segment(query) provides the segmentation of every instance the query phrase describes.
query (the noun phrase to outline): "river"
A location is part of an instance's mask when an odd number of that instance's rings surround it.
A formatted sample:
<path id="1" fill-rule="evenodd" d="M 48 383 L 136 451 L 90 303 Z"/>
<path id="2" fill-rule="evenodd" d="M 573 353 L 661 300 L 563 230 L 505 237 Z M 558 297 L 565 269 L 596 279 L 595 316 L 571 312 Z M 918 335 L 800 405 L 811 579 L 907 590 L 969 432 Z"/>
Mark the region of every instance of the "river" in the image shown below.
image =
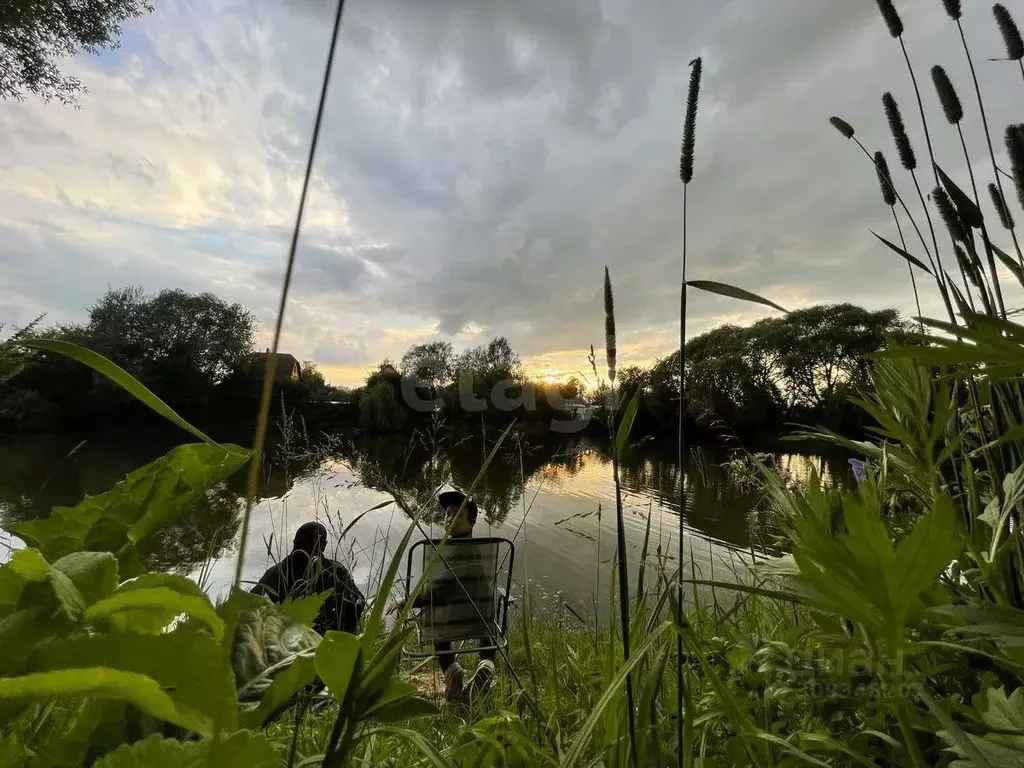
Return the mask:
<path id="1" fill-rule="evenodd" d="M 427 508 L 436 488 L 447 483 L 468 492 L 498 435 L 464 436 L 441 433 L 413 438 L 398 437 L 336 436 L 312 448 L 301 440 L 276 440 L 265 466 L 261 497 L 253 511 L 244 557 L 244 579 L 250 583 L 289 548 L 290 533 L 303 522 L 317 518 L 329 527 L 336 557 L 347 564 L 365 593 L 374 594 L 383 569 L 411 521 L 392 500 L 397 493 L 409 508 Z M 607 446 L 593 440 L 535 441 L 514 435 L 507 438 L 472 493 L 482 511 L 474 534 L 507 537 L 515 542 L 514 584 L 519 592 L 526 585 L 582 609 L 605 605 L 615 547 L 615 485 Z M 178 433 L 157 431 L 145 435 L 110 432 L 87 439 L 48 435 L 0 436 L 0 524 L 47 514 L 51 506 L 76 504 L 84 495 L 103 492 L 127 472 L 162 454 L 180 440 Z M 729 581 L 734 570 L 771 548 L 772 530 L 754 511 L 758 498 L 724 467 L 726 453 L 705 448 L 691 451 L 686 461 L 685 566 L 699 578 Z M 154 537 L 147 545 L 152 564 L 201 578 L 211 595 L 223 596 L 232 582 L 237 561 L 243 512 L 241 478 L 234 478 L 194 506 L 184 519 Z M 620 472 L 631 585 L 635 585 L 643 542 L 650 523 L 649 553 L 653 562 L 660 551 L 665 572 L 675 569 L 679 525 L 678 496 L 681 477 L 673 446 L 647 442 L 631 448 L 623 458 Z M 842 456 L 795 452 L 791 447 L 772 453 L 776 466 L 800 479 L 815 471 L 841 480 L 850 472 Z M 428 518 L 412 538 L 440 534 L 441 526 Z"/>

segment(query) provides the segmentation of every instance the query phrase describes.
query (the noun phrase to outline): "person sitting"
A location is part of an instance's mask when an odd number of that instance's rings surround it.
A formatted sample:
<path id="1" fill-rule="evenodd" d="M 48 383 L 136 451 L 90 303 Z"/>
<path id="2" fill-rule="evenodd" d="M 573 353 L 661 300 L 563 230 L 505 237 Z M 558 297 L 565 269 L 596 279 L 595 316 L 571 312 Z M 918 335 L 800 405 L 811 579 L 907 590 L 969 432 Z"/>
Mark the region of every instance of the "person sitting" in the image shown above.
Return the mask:
<path id="1" fill-rule="evenodd" d="M 267 570 L 251 591 L 255 594 L 265 595 L 278 605 L 288 599 L 331 592 L 330 596 L 321 607 L 314 623 L 314 629 L 322 635 L 333 629 L 351 633 L 356 631 L 365 606 L 365 599 L 348 570 L 341 564 L 324 556 L 328 535 L 326 527 L 318 522 L 307 522 L 299 527 L 294 536 L 293 549 L 283 560 Z"/>
<path id="2" fill-rule="evenodd" d="M 444 676 L 446 699 L 459 702 L 466 693 L 471 698 L 481 695 L 490 688 L 495 670 L 495 641 L 488 634 L 488 619 L 493 614 L 494 598 L 493 576 L 479 549 L 472 545 L 449 545 L 441 550 L 442 562 L 437 563 L 420 594 L 413 600 L 413 607 L 424 609 L 419 620 L 423 640 L 432 639 L 437 660 Z M 449 491 L 439 494 L 438 501 L 452 540 L 471 538 L 478 513 L 476 504 L 459 491 Z M 476 639 L 480 649 L 478 666 L 468 684 L 464 686 L 464 672 L 453 650 L 452 640 Z"/>

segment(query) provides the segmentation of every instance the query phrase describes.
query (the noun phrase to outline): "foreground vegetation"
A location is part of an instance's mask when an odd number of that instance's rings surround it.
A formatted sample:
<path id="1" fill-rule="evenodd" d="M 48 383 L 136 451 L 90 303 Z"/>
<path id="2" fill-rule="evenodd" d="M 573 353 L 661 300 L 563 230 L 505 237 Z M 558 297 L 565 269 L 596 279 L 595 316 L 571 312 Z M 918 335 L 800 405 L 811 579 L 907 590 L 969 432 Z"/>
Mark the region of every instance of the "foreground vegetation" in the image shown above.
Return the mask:
<path id="1" fill-rule="evenodd" d="M 1017 252 L 1016 259 L 995 243 L 979 202 L 934 164 L 936 210 L 949 230 L 962 289 L 942 265 L 938 238 L 904 209 L 921 242 L 917 256 L 889 241 L 890 249 L 935 284 L 950 317 L 920 323 L 933 330 L 870 359 L 870 384 L 852 401 L 876 422 L 874 441 L 854 442 L 830 432 L 822 436 L 864 456 L 856 489 L 845 494 L 814 479 L 793 489 L 766 466 L 760 472 L 762 494 L 784 535 L 787 557 L 732 573 L 732 584 L 690 572 L 681 536 L 679 554 L 643 549 L 638 583 L 629 585 L 620 489 L 616 493 L 617 562 L 609 616 L 592 622 L 557 603 L 521 609 L 499 687 L 473 711 L 438 711 L 401 663 L 401 648 L 412 638 L 402 609 L 389 630 L 382 619 L 410 530 L 393 558 L 359 636 L 331 632 L 322 639 L 308 630 L 317 597 L 278 608 L 235 591 L 224 605 L 214 607 L 196 583 L 177 575 L 145 572 L 137 547 L 215 484 L 250 461 L 249 451 L 214 443 L 108 360 L 64 342 L 26 342 L 31 348 L 66 354 L 102 372 L 198 439 L 133 473 L 107 493 L 15 530 L 28 543 L 0 571 L 0 757 L 14 764 L 333 766 L 390 761 L 404 765 L 905 765 L 1012 766 L 1024 764 L 1024 552 L 1020 526 L 1024 508 L 1024 330 L 1009 318 L 1007 299 L 1024 288 L 1024 268 L 993 152 L 993 206 Z M 693 137 L 701 63 L 695 61 L 681 175 L 687 187 L 693 179 Z M 619 405 L 612 470 L 618 487 L 619 459 L 640 405 L 635 397 Z M 614 392 L 617 376 L 613 286 L 606 275 L 606 369 Z M 1024 204 L 1024 127 L 1010 126 L 1007 141 L 1014 183 Z M 898 110 L 887 97 L 886 108 L 904 168 L 917 167 Z M 1024 61 L 1024 42 L 1001 5 L 995 14 L 1012 60 Z M 886 165 L 869 153 L 886 204 L 901 198 Z M 684 285 L 761 303 L 770 301 L 725 284 L 694 281 Z M 891 1 L 876 0 L 891 35 L 902 43 L 903 25 Z M 328 695 L 310 703 L 307 689 L 319 676 Z M 422 512 L 395 491 L 396 502 L 416 521 Z M 736 595 L 704 605 L 702 588 Z M 848 140 L 856 137 L 853 127 L 838 117 L 832 122 Z M 960 2 L 943 0 L 946 13 L 958 23 Z M 262 402 L 265 431 L 270 388 L 268 379 Z"/>

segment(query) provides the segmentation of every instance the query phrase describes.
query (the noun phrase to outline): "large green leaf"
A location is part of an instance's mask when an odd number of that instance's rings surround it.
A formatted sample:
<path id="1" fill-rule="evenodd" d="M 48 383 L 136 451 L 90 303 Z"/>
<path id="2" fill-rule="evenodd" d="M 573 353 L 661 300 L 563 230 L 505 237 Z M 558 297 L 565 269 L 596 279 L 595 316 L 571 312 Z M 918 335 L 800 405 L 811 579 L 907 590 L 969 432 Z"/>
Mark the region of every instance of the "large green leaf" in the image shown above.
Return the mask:
<path id="1" fill-rule="evenodd" d="M 42 646 L 36 656 L 39 670 L 51 671 L 84 667 L 102 667 L 144 675 L 158 682 L 181 709 L 194 711 L 232 731 L 237 725 L 237 709 L 233 674 L 218 642 L 208 634 L 194 627 L 182 626 L 171 632 L 159 635 L 118 634 L 82 636 L 55 641 Z"/>
<path id="2" fill-rule="evenodd" d="M 136 378 L 103 356 L 79 345 L 66 341 L 54 339 L 36 339 L 22 342 L 22 346 L 56 353 L 85 364 L 124 389 L 130 394 L 153 410 L 205 443 L 215 444 L 211 439 L 180 416 Z"/>
<path id="3" fill-rule="evenodd" d="M 52 568 L 63 572 L 77 588 L 87 604 L 91 604 L 112 594 L 117 585 L 118 565 L 115 556 L 108 552 L 77 552 L 59 559 L 53 563 Z"/>
<path id="4" fill-rule="evenodd" d="M 123 745 L 95 763 L 95 768 L 206 768 L 277 768 L 280 764 L 280 758 L 266 736 L 248 731 L 240 731 L 222 740 L 209 740 L 198 742 L 183 742 L 155 735 L 131 745 Z"/>
<path id="5" fill-rule="evenodd" d="M 686 284 L 691 287 L 711 293 L 745 301 L 764 305 L 778 310 L 789 315 L 788 310 L 768 299 L 744 289 L 728 284 L 715 281 L 699 280 L 689 280 Z"/>
<path id="6" fill-rule="evenodd" d="M 340 703 L 344 701 L 358 664 L 361 648 L 359 638 L 348 633 L 331 631 L 327 633 L 317 650 L 315 659 L 317 672 L 328 688 L 333 698 Z"/>
<path id="7" fill-rule="evenodd" d="M 87 606 L 86 600 L 68 574 L 64 570 L 52 567 L 37 549 L 28 548 L 16 552 L 3 570 L 22 580 L 22 587 L 18 591 L 16 608 L 29 608 L 46 604 L 73 622 L 81 618 Z M 8 580 L 8 594 L 13 595 L 14 584 Z M 77 575 L 76 569 L 71 562 L 69 570 Z"/>
<path id="8" fill-rule="evenodd" d="M 182 594 L 166 587 L 154 587 L 145 589 L 131 589 L 119 592 L 90 606 L 84 617 L 87 621 L 95 622 L 109 618 L 119 630 L 161 633 L 175 618 L 183 614 L 204 623 L 218 640 L 223 636 L 224 622 L 216 613 L 207 598 Z"/>
<path id="9" fill-rule="evenodd" d="M 290 597 L 278 606 L 281 613 L 294 619 L 307 626 L 312 627 L 322 606 L 333 593 L 330 590 L 322 593 L 297 597 Z"/>
<path id="10" fill-rule="evenodd" d="M 316 679 L 316 666 L 313 652 L 308 652 L 286 660 L 284 670 L 276 674 L 268 675 L 271 684 L 264 689 L 256 707 L 240 714 L 240 722 L 244 727 L 255 728 L 262 727 L 274 719 L 292 703 L 293 698 Z M 252 686 L 254 681 L 248 685 Z"/>
<path id="11" fill-rule="evenodd" d="M 128 701 L 157 718 L 206 736 L 211 732 L 209 720 L 192 711 L 180 708 L 155 680 L 145 675 L 113 669 L 92 667 L 61 670 L 0 679 L 0 702 L 48 701 L 55 699 L 108 699 Z"/>
<path id="12" fill-rule="evenodd" d="M 87 498 L 74 507 L 55 507 L 49 518 L 24 522 L 11 526 L 12 531 L 52 560 L 78 550 L 115 551 L 127 544 L 139 542 L 148 534 L 173 521 L 213 485 L 224 480 L 246 463 L 249 452 L 234 445 L 186 444 L 173 449 L 162 457 L 132 472 L 107 492 Z"/>
<path id="13" fill-rule="evenodd" d="M 8 676 L 20 673 L 25 670 L 29 658 L 38 644 L 47 639 L 65 634 L 71 630 L 74 625 L 62 614 L 55 614 L 49 606 L 45 604 L 20 609 L 0 619 L 0 676 Z"/>

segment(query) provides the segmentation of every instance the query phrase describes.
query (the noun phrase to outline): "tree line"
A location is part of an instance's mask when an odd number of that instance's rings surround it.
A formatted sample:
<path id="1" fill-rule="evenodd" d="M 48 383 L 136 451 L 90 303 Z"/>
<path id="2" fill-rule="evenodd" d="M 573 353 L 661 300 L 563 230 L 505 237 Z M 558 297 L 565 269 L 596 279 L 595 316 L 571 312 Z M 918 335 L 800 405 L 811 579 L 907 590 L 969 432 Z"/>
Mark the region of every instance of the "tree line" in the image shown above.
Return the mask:
<path id="1" fill-rule="evenodd" d="M 861 432 L 864 426 L 860 412 L 847 404 L 847 394 L 866 384 L 870 368 L 869 355 L 882 349 L 890 338 L 906 342 L 914 328 L 893 309 L 871 311 L 849 304 L 818 305 L 747 326 L 723 325 L 687 341 L 687 417 L 698 430 L 714 431 L 731 430 L 740 434 L 779 433 L 792 424 L 821 425 L 845 432 Z M 376 430 L 399 430 L 422 420 L 424 401 L 436 406 L 429 414 L 454 422 L 516 421 L 541 424 L 564 417 L 564 410 L 583 401 L 606 409 L 612 393 L 608 383 L 586 382 L 575 376 L 556 384 L 531 380 L 522 368 L 519 357 L 506 338 L 498 336 L 487 344 L 457 354 L 449 342 L 436 341 L 412 345 L 397 364 L 389 359 L 380 363 L 356 394 L 364 427 Z M 641 434 L 675 433 L 678 421 L 678 350 L 646 367 L 632 365 L 618 372 L 615 393 L 621 406 L 637 394 L 640 400 L 634 429 Z M 467 402 L 487 402 L 487 409 L 465 407 Z"/>
<path id="2" fill-rule="evenodd" d="M 247 421 L 255 415 L 265 362 L 255 349 L 256 318 L 241 305 L 228 303 L 212 294 L 169 290 L 150 295 L 137 288 L 109 289 L 88 311 L 85 323 L 42 328 L 38 320 L 0 344 L 0 430 L 51 430 L 136 418 L 136 404 L 117 387 L 74 361 L 18 345 L 32 335 L 64 339 L 86 346 L 116 362 L 185 416 L 205 423 Z M 884 348 L 887 338 L 907 339 L 913 328 L 894 310 L 871 311 L 848 304 L 814 306 L 747 326 L 723 325 L 691 339 L 687 345 L 688 418 L 697 429 L 743 433 L 779 433 L 792 423 L 824 425 L 850 434 L 863 429 L 856 411 L 846 405 L 846 394 L 867 382 L 870 354 Z M 353 391 L 330 386 L 312 361 L 302 363 L 302 381 L 280 377 L 274 400 L 303 416 L 312 428 L 359 424 L 370 432 L 408 431 L 435 422 L 478 428 L 501 427 L 515 419 L 521 426 L 574 433 L 581 430 L 569 424 L 585 403 L 597 417 L 588 428 L 603 431 L 602 414 L 612 394 L 607 384 L 574 376 L 557 383 L 532 379 L 507 337 L 497 337 L 480 346 L 457 352 L 447 340 L 413 344 L 398 361 L 384 360 L 370 371 L 363 386 Z M 621 405 L 638 393 L 637 434 L 657 435 L 676 431 L 679 392 L 677 351 L 646 366 L 629 366 L 619 371 L 615 392 Z"/>
<path id="3" fill-rule="evenodd" d="M 88 311 L 85 323 L 43 327 L 41 318 L 18 330 L 0 346 L 0 430 L 54 430 L 148 417 L 148 412 L 117 386 L 78 363 L 57 355 L 24 348 L 18 343 L 30 337 L 55 338 L 73 342 L 98 352 L 122 367 L 183 415 L 198 422 L 229 421 L 252 418 L 258 401 L 263 368 L 255 347 L 256 320 L 241 304 L 226 302 L 211 293 L 192 294 L 181 290 L 164 290 L 152 295 L 131 287 L 108 290 Z M 310 361 L 303 364 L 303 381 L 282 380 L 276 388 L 290 406 L 309 400 L 329 400 L 339 395 Z"/>

